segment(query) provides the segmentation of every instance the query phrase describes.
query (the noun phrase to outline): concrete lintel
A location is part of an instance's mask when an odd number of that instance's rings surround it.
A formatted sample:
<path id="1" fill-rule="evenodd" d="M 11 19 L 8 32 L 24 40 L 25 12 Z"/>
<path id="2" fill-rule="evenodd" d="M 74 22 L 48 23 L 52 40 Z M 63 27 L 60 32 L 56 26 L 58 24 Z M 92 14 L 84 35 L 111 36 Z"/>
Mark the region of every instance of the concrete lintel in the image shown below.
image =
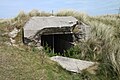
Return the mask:
<path id="1" fill-rule="evenodd" d="M 48 35 L 59 34 L 73 34 L 73 32 L 60 32 L 54 33 L 55 32 L 51 33 L 44 33 L 40 35 Z"/>

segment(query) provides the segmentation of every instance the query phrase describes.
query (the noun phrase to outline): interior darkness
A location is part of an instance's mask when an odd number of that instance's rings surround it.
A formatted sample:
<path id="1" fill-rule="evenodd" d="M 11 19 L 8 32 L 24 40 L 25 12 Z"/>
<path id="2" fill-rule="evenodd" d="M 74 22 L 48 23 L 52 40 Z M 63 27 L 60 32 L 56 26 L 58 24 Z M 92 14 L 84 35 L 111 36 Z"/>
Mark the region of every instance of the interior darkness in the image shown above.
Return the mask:
<path id="1" fill-rule="evenodd" d="M 53 50 L 54 48 L 54 52 L 57 53 L 62 53 L 73 46 L 71 43 L 72 41 L 73 43 L 73 39 L 72 34 L 55 34 L 51 35 L 42 35 L 41 38 L 41 45 L 45 47 L 46 45 L 52 49 Z"/>

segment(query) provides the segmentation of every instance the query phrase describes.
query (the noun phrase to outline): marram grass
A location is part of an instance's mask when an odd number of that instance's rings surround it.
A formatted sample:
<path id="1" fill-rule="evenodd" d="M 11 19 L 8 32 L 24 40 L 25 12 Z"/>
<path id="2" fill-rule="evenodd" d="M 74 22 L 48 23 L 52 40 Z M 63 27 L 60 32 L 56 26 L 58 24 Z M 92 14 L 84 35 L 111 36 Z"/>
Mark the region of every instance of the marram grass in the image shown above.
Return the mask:
<path id="1" fill-rule="evenodd" d="M 24 47 L 19 49 L 19 48 L 10 47 L 3 44 L 3 42 L 9 41 L 8 36 L 0 37 L 0 59 L 2 56 L 2 62 L 0 66 L 0 72 L 2 72 L 2 74 L 0 74 L 0 79 L 8 79 L 10 80 L 19 79 L 34 80 L 32 79 L 55 80 L 69 80 L 67 79 L 74 80 L 83 80 L 87 79 L 96 80 L 120 80 L 120 15 L 114 15 L 94 16 L 88 16 L 87 14 L 80 12 L 68 10 L 64 10 L 55 13 L 54 16 L 71 16 L 75 17 L 80 21 L 82 21 L 90 26 L 91 26 L 91 38 L 86 41 L 81 42 L 83 43 L 78 43 L 78 45 L 69 50 L 65 56 L 86 60 L 96 61 L 100 63 L 100 65 L 96 74 L 97 75 L 92 75 L 86 72 L 84 72 L 81 74 L 76 74 L 78 75 L 72 74 L 67 72 L 57 65 L 49 60 L 49 59 L 44 57 L 46 56 L 49 57 L 45 54 L 41 55 L 42 51 L 39 52 L 38 50 L 32 48 L 28 48 Z M 41 12 L 36 10 L 32 10 L 31 12 L 27 14 L 23 12 L 21 12 L 18 16 L 14 18 L 4 22 L 4 25 L 0 23 L 0 32 L 6 32 L 10 31 L 15 27 L 21 29 L 26 22 L 30 17 L 35 16 L 51 16 L 51 13 Z M 45 62 L 42 58 L 46 59 Z M 46 63 L 42 65 L 41 66 L 42 63 Z M 17 40 L 19 41 L 19 37 Z"/>

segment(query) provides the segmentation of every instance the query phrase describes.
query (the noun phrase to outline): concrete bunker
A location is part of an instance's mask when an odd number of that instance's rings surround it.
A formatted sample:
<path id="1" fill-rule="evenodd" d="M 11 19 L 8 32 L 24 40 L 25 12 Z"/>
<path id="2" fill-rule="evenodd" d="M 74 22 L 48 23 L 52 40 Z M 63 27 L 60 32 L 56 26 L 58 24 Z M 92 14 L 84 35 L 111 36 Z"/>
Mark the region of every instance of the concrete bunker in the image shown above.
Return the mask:
<path id="1" fill-rule="evenodd" d="M 50 17 L 32 17 L 25 25 L 23 29 L 24 35 L 24 40 L 23 40 L 25 44 L 30 45 L 31 45 L 32 42 L 35 42 L 36 46 L 41 46 L 45 47 L 46 45 L 52 49 L 55 53 L 62 53 L 66 50 L 67 50 L 73 46 L 76 41 L 84 40 L 88 38 L 89 36 L 89 26 L 86 25 L 82 22 L 80 22 L 75 18 L 71 16 L 63 17 L 57 17 L 54 16 Z"/>

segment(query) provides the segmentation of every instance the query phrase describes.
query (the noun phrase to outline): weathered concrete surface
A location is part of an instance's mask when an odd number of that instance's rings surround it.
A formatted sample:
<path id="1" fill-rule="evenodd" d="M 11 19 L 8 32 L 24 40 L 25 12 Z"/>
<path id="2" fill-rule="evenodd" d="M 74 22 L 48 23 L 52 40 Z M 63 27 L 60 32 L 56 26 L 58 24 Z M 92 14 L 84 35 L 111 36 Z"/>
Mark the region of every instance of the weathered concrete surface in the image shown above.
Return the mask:
<path id="1" fill-rule="evenodd" d="M 20 30 L 19 30 L 15 28 L 13 28 L 15 29 L 8 34 L 10 36 L 8 37 L 15 38 L 17 35 L 19 31 L 20 33 Z"/>
<path id="2" fill-rule="evenodd" d="M 10 38 L 10 42 L 13 44 L 17 43 L 16 42 L 13 38 Z"/>
<path id="3" fill-rule="evenodd" d="M 86 69 L 90 68 L 96 64 L 96 62 L 93 62 L 81 60 L 71 58 L 59 56 L 53 56 L 55 57 L 51 57 L 51 61 L 52 60 L 58 63 L 65 69 L 69 71 L 74 72 L 81 73 L 81 71 Z"/>
<path id="4" fill-rule="evenodd" d="M 10 44 L 13 46 L 18 46 L 14 43 L 16 43 L 16 40 L 14 39 L 18 34 L 20 31 L 19 29 L 15 28 L 10 32 L 9 31 L 8 35 L 10 38 Z M 9 45 L 9 44 L 8 43 L 8 45 Z"/>
<path id="5" fill-rule="evenodd" d="M 67 28 L 71 27 L 76 24 L 78 20 L 75 18 L 71 16 L 63 17 L 57 17 L 54 16 L 50 17 L 33 17 L 25 24 L 24 29 L 24 37 L 29 38 L 32 36 L 33 36 L 39 31 L 45 28 L 54 28 L 52 30 L 55 28 L 61 29 L 61 27 L 69 27 Z"/>

